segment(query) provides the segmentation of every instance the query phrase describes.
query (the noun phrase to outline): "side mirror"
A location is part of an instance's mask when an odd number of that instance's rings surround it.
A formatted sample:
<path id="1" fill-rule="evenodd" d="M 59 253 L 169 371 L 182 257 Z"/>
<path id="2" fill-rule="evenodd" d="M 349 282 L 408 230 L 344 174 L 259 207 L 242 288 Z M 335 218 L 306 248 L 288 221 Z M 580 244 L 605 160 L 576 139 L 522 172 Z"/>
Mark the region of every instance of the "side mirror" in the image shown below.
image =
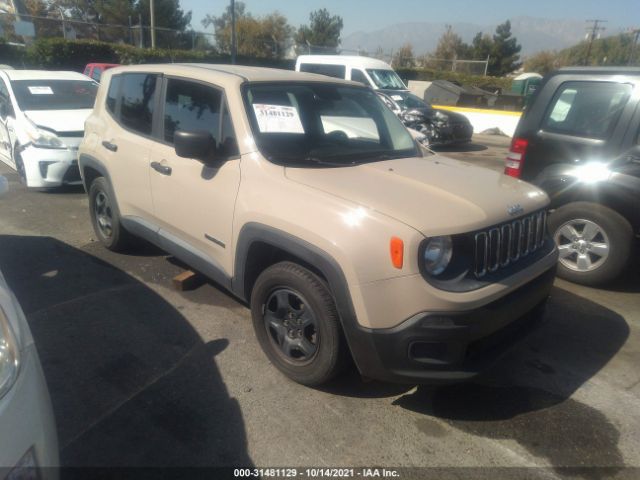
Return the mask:
<path id="1" fill-rule="evenodd" d="M 5 176 L 0 176 L 0 196 L 4 195 L 7 191 L 8 193 L 9 187 L 8 181 Z"/>
<path id="2" fill-rule="evenodd" d="M 7 105 L 4 100 L 0 100 L 0 117 L 4 119 L 5 118 L 8 116 L 9 110 Z"/>
<path id="3" fill-rule="evenodd" d="M 176 153 L 179 157 L 196 159 L 205 162 L 209 162 L 215 160 L 216 156 L 216 142 L 208 131 L 202 130 L 187 131 L 181 130 L 177 130 L 174 134 L 174 145 Z"/>

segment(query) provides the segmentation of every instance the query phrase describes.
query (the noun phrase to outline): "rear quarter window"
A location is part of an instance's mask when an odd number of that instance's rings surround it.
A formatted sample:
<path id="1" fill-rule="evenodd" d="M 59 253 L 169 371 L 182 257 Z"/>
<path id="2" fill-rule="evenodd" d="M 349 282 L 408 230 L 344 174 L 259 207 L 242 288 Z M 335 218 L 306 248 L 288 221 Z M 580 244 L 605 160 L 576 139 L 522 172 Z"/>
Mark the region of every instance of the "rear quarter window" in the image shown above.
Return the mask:
<path id="1" fill-rule="evenodd" d="M 567 82 L 562 84 L 555 94 L 547 110 L 542 123 L 543 131 L 582 137 L 600 139 L 608 139 L 631 95 L 633 88 L 631 84 L 608 82 L 583 81 L 585 82 Z"/>
<path id="2" fill-rule="evenodd" d="M 152 122 L 154 109 L 157 78 L 155 74 L 136 73 L 122 75 L 122 84 L 120 88 L 120 123 L 127 128 L 146 135 L 152 134 Z"/>
<path id="3" fill-rule="evenodd" d="M 108 90 L 106 100 L 106 109 L 110 112 L 115 116 L 116 114 L 117 102 L 120 89 L 121 80 L 121 76 L 113 76 L 111 79 Z"/>

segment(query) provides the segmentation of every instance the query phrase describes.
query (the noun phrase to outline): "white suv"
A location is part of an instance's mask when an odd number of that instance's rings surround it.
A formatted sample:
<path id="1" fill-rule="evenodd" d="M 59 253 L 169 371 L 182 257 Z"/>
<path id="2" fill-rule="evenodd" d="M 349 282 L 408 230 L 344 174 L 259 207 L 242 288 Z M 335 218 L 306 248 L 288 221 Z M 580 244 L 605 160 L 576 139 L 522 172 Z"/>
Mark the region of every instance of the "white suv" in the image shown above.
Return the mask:
<path id="1" fill-rule="evenodd" d="M 92 110 L 98 85 L 83 74 L 72 72 L 62 72 L 15 70 L 0 70 L 0 160 L 17 170 L 23 183 L 30 187 L 55 187 L 67 184 L 81 184 L 77 163 L 77 150 L 84 134 L 84 122 Z"/>

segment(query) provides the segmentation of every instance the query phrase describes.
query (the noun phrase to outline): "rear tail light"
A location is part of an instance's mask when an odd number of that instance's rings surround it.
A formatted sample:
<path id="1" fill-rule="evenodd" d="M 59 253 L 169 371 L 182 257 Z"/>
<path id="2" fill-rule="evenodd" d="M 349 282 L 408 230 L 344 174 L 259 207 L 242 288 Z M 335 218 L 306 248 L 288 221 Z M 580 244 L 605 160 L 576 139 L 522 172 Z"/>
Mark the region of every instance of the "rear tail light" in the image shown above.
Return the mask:
<path id="1" fill-rule="evenodd" d="M 515 178 L 519 178 L 521 174 L 523 164 L 525 159 L 525 155 L 528 145 L 528 140 L 521 138 L 514 138 L 511 143 L 511 146 L 505 162 L 505 168 L 504 173 Z"/>

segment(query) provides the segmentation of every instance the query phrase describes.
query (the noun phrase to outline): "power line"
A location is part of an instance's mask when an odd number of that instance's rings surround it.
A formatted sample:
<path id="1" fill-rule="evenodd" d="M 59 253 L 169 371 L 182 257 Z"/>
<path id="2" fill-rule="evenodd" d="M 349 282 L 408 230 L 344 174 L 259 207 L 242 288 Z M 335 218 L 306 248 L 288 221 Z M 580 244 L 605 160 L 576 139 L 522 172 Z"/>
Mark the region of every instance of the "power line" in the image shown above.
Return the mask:
<path id="1" fill-rule="evenodd" d="M 599 36 L 599 32 L 604 31 L 605 27 L 600 26 L 601 23 L 606 23 L 607 20 L 596 19 L 592 20 L 586 20 L 586 23 L 590 23 L 593 24 L 589 27 L 587 27 L 587 31 L 588 45 L 584 64 L 589 66 L 589 61 L 590 59 L 593 42 Z"/>

